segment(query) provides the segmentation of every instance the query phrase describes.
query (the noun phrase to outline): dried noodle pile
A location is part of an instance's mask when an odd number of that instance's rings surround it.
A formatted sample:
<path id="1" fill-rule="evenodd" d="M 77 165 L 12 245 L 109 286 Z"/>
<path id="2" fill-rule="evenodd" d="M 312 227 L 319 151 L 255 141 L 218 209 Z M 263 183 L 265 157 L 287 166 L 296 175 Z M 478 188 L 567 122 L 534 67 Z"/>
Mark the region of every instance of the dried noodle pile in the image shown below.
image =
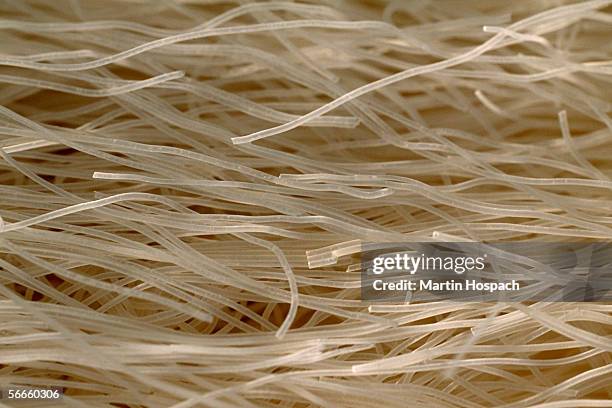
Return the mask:
<path id="1" fill-rule="evenodd" d="M 211 0 L 124 1 L 106 0 L 3 0 L 0 9 L 0 386 L 64 387 L 66 396 L 54 406 L 79 407 L 530 407 L 612 407 L 612 306 L 608 303 L 509 303 L 437 302 L 369 306 L 360 300 L 360 242 L 482 241 L 604 241 L 612 239 L 612 1 L 362 1 L 262 2 Z M 41 406 L 32 400 L 18 406 Z"/>

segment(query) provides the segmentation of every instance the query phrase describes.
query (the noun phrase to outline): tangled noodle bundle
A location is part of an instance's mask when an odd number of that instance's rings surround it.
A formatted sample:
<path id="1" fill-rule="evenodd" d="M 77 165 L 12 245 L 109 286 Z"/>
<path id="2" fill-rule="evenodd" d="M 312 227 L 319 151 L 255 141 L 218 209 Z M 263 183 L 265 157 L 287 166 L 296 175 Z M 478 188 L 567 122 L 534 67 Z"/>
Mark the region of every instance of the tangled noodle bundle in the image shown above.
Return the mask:
<path id="1" fill-rule="evenodd" d="M 58 407 L 460 407 L 547 408 L 612 407 L 612 306 L 605 302 L 436 302 L 368 305 L 360 299 L 360 250 L 362 242 L 509 241 L 598 242 L 612 239 L 612 1 L 461 1 L 457 0 L 261 2 L 213 0 L 5 0 L 0 3 L 0 386 L 61 387 L 65 394 Z M 22 401 L 20 406 L 41 406 L 39 401 Z"/>

